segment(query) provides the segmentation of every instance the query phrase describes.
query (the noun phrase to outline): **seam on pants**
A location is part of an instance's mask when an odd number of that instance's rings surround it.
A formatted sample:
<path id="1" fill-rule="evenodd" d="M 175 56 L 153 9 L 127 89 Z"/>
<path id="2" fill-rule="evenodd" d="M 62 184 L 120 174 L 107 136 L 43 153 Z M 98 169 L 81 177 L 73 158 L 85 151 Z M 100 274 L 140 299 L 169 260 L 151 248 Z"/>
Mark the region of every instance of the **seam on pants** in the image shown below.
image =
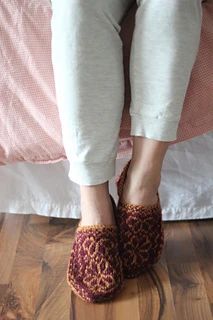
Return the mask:
<path id="1" fill-rule="evenodd" d="M 178 120 L 180 116 L 179 113 L 177 118 L 174 118 L 172 119 L 159 116 L 153 116 L 153 117 L 148 115 L 132 112 L 130 112 L 130 116 L 136 116 L 141 118 L 145 118 L 143 117 L 155 120 L 157 119 L 160 120 L 173 122 Z"/>
<path id="2" fill-rule="evenodd" d="M 116 20 L 113 16 L 108 13 L 107 8 L 104 7 L 102 10 L 102 11 L 104 15 L 110 23 L 110 25 L 112 25 L 117 32 L 118 33 L 120 33 L 121 29 L 121 26 Z"/>

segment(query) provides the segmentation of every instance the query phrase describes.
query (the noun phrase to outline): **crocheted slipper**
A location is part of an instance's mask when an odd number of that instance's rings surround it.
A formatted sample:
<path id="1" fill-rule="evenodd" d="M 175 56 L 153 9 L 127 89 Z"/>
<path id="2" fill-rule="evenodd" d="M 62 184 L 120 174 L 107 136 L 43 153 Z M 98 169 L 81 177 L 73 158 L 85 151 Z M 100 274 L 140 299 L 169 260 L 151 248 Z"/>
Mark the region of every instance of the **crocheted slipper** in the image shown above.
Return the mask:
<path id="1" fill-rule="evenodd" d="M 123 275 L 122 262 L 119 253 L 119 249 L 116 225 L 109 225 L 99 224 L 101 225 L 78 226 L 76 230 L 75 237 L 69 260 L 67 272 L 67 282 L 75 294 L 79 296 L 83 300 L 87 302 L 101 302 L 112 299 L 117 292 L 121 290 L 123 283 Z M 114 211 L 116 210 L 116 205 L 111 195 L 110 195 Z"/>
<path id="2" fill-rule="evenodd" d="M 119 198 L 117 206 L 117 211 L 115 217 L 118 228 L 120 254 L 122 259 L 124 275 L 125 278 L 134 278 L 138 276 L 158 261 L 161 255 L 164 243 L 164 235 L 162 219 L 162 213 L 159 195 L 157 191 L 157 200 L 155 204 L 147 205 L 136 205 L 128 203 L 122 203 L 120 199 L 128 168 L 131 160 L 129 160 L 123 169 L 118 179 L 116 179 L 117 191 Z"/>

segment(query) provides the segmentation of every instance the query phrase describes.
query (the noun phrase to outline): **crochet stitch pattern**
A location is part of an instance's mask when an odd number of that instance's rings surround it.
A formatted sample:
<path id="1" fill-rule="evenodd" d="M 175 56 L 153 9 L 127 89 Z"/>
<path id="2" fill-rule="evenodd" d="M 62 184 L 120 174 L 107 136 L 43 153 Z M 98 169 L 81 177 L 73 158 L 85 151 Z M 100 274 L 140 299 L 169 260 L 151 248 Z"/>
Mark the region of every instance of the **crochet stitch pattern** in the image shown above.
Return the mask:
<path id="1" fill-rule="evenodd" d="M 77 227 L 74 241 L 70 256 L 67 272 L 67 281 L 73 292 L 86 302 L 101 302 L 112 299 L 117 292 L 121 290 L 123 282 L 123 275 L 122 262 L 119 253 L 119 249 L 117 231 L 116 225 L 110 225 L 98 224 L 100 225 L 79 226 Z M 116 203 L 112 203 L 115 210 L 116 208 Z M 111 201 L 115 201 L 114 200 L 110 194 Z"/>
<path id="2" fill-rule="evenodd" d="M 135 278 L 145 271 L 159 260 L 161 255 L 164 243 L 164 235 L 162 219 L 162 211 L 158 191 L 157 194 L 157 200 L 155 204 L 147 205 L 137 205 L 126 203 L 122 203 L 120 199 L 128 168 L 131 160 L 129 160 L 123 169 L 118 179 L 116 179 L 117 191 L 119 198 L 117 206 L 116 219 L 116 223 L 118 227 L 119 240 L 120 254 L 122 259 L 124 275 L 125 278 Z"/>

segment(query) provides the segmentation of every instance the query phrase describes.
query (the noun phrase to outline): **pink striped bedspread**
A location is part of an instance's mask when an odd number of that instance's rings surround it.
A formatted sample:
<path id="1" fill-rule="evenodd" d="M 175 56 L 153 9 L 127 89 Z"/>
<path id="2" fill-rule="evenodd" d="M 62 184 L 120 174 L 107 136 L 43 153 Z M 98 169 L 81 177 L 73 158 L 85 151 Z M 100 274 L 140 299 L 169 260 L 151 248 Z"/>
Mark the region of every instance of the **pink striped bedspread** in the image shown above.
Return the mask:
<path id="1" fill-rule="evenodd" d="M 50 21 L 52 12 L 50 0 L 0 0 L 0 7 L 0 129 L 0 165 L 22 161 L 37 163 L 52 163 L 67 159 L 62 142 L 61 127 L 57 107 L 51 58 L 51 34 Z M 203 5 L 203 19 L 200 46 L 196 61 L 193 68 L 183 107 L 181 118 L 178 129 L 178 139 L 170 143 L 176 143 L 207 133 L 213 129 L 213 0 L 207 0 Z M 133 21 L 136 5 L 125 18 L 123 22 L 121 34 L 124 44 L 124 57 L 126 84 L 126 95 L 120 131 L 120 141 L 117 158 L 121 158 L 131 152 L 132 140 L 130 133 L 130 117 L 128 112 L 130 99 L 128 79 L 128 64 L 130 45 L 133 28 Z"/>

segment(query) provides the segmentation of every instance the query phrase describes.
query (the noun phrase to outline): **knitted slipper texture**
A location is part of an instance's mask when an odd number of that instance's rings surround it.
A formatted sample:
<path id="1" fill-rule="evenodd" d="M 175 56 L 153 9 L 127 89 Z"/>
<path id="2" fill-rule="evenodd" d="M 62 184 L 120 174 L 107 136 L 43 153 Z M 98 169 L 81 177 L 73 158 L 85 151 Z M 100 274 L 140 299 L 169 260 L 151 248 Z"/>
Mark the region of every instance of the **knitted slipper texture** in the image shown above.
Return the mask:
<path id="1" fill-rule="evenodd" d="M 124 274 L 124 278 L 134 278 L 138 276 L 153 265 L 160 259 L 164 243 L 164 236 L 162 218 L 162 212 L 159 195 L 157 191 L 157 200 L 155 204 L 147 205 L 137 205 L 126 203 L 122 203 L 120 200 L 124 183 L 131 160 L 130 159 L 124 167 L 119 177 L 116 182 L 117 186 L 117 190 L 119 198 L 117 206 L 116 219 L 116 223 L 118 227 L 120 254 L 122 259 Z"/>
<path id="2" fill-rule="evenodd" d="M 117 292 L 121 290 L 123 283 L 123 275 L 122 262 L 119 253 L 119 249 L 117 231 L 116 225 L 106 225 L 102 224 L 100 225 L 78 226 L 76 230 L 74 242 L 71 251 L 67 272 L 67 281 L 73 292 L 86 302 L 102 302 L 106 300 L 111 300 Z M 114 210 L 116 209 L 116 205 L 111 195 L 110 195 Z"/>

